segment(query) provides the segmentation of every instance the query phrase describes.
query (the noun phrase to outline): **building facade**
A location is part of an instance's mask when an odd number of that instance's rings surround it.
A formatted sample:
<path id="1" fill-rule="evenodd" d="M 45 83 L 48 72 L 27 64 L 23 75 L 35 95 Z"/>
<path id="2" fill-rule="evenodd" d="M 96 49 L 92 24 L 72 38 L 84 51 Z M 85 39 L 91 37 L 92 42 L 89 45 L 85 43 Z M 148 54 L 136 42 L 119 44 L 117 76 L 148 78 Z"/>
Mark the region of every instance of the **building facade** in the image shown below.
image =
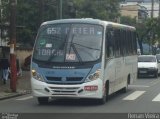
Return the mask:
<path id="1" fill-rule="evenodd" d="M 152 7 L 152 0 L 125 0 L 122 4 L 121 2 L 121 6 L 129 6 L 127 7 L 132 6 L 137 6 L 135 5 L 141 6 L 141 9 L 137 9 L 139 10 L 139 14 L 140 16 L 144 16 L 144 14 L 148 13 L 148 17 L 150 18 L 151 17 Z M 153 17 L 155 18 L 159 16 L 159 7 L 160 3 L 159 5 L 159 0 L 154 0 L 153 3 L 154 3 L 153 6 Z M 122 15 L 124 14 L 123 12 Z"/>
<path id="2" fill-rule="evenodd" d="M 132 18 L 136 18 L 136 20 L 144 20 L 148 18 L 148 12 L 147 8 L 138 4 L 129 4 L 123 3 L 125 4 L 121 4 L 121 15 L 124 16 L 128 16 Z"/>

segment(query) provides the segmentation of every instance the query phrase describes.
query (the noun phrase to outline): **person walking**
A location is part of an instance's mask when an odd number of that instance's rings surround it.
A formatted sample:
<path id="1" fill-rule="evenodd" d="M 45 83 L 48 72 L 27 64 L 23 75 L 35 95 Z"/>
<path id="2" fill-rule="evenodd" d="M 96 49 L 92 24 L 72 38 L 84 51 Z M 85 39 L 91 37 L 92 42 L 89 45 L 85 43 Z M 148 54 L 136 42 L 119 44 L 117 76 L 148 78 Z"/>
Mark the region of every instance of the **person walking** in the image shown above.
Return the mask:
<path id="1" fill-rule="evenodd" d="M 1 61 L 2 75 L 2 79 L 4 84 L 6 84 L 7 79 L 8 81 L 9 71 L 9 66 L 10 68 L 9 62 L 7 58 L 2 58 Z"/>

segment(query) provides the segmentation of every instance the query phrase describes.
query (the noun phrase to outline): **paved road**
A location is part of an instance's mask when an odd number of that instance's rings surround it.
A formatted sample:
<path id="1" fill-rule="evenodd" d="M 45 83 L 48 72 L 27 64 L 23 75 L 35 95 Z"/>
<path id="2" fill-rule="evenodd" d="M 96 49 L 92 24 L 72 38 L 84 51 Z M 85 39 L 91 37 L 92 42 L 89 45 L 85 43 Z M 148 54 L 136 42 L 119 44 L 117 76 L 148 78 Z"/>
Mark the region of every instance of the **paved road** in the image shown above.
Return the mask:
<path id="1" fill-rule="evenodd" d="M 127 113 L 137 113 L 135 112 L 141 113 L 146 112 L 144 113 L 153 112 L 160 112 L 160 76 L 159 79 L 152 78 L 148 78 L 138 79 L 134 84 L 129 86 L 129 89 L 127 93 L 123 93 L 119 92 L 110 96 L 110 98 L 108 102 L 104 105 L 100 105 L 95 103 L 95 101 L 91 100 L 83 100 L 73 99 L 57 100 L 53 100 L 46 105 L 38 105 L 37 100 L 31 95 L 26 95 L 19 97 L 14 98 L 1 101 L 0 102 L 0 112 L 23 113 L 34 113 L 32 112 L 39 113 Z"/>

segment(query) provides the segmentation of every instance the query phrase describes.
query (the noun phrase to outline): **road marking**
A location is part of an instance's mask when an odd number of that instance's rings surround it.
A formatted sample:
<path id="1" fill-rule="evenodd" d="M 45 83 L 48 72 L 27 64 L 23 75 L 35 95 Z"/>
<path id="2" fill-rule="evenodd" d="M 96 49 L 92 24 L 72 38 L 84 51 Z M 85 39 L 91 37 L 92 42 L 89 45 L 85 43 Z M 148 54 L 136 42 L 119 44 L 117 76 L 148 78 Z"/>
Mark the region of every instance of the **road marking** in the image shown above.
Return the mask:
<path id="1" fill-rule="evenodd" d="M 27 97 L 16 99 L 17 100 L 27 100 L 33 98 L 33 96 L 29 96 Z"/>
<path id="2" fill-rule="evenodd" d="M 160 101 L 160 94 L 159 94 L 151 101 Z"/>
<path id="3" fill-rule="evenodd" d="M 143 88 L 147 87 L 151 87 L 147 85 L 131 85 L 128 87 L 145 87 Z"/>
<path id="4" fill-rule="evenodd" d="M 136 91 L 126 97 L 122 99 L 125 100 L 134 100 L 141 96 L 142 94 L 146 92 L 147 91 Z"/>

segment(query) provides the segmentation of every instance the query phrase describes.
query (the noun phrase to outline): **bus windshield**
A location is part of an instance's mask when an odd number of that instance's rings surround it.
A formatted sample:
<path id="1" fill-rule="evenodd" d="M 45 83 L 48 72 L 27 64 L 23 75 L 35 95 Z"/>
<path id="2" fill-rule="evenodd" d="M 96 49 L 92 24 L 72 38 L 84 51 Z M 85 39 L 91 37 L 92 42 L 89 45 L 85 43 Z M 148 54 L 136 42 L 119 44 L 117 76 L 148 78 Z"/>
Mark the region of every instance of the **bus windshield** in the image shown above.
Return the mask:
<path id="1" fill-rule="evenodd" d="M 102 43 L 103 31 L 103 27 L 99 25 L 87 24 L 76 24 L 78 23 L 71 24 L 67 23 L 69 24 L 57 24 L 45 25 L 40 28 L 36 41 L 36 42 L 33 54 L 33 58 L 40 61 L 55 62 L 84 62 L 95 61 L 99 59 L 101 55 Z"/>

